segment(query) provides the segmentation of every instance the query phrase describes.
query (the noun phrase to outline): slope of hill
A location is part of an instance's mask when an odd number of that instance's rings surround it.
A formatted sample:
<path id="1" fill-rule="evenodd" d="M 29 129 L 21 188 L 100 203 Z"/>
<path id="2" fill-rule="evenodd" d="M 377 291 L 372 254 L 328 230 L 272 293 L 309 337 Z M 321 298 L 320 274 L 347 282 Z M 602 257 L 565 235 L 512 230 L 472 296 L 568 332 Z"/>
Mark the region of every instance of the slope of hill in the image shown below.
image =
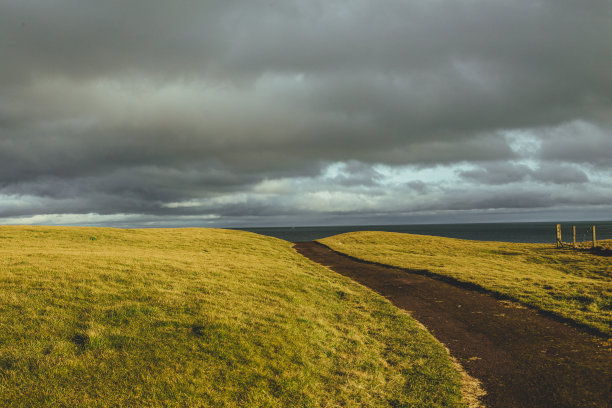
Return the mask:
<path id="1" fill-rule="evenodd" d="M 30 227 L 0 227 L 0 406 L 105 406 L 332 407 L 461 406 L 460 375 L 453 367 L 443 347 L 406 314 L 401 312 L 379 295 L 296 254 L 288 242 L 245 232 L 203 229 L 122 230 L 95 228 Z"/>

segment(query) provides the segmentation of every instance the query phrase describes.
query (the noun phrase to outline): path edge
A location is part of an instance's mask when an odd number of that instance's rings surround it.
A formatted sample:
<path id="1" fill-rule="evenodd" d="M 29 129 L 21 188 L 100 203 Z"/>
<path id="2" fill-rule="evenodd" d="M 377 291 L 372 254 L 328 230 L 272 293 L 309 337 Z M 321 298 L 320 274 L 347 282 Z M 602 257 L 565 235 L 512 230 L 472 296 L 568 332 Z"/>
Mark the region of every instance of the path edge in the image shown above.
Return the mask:
<path id="1" fill-rule="evenodd" d="M 459 373 L 461 385 L 460 393 L 464 404 L 468 408 L 487 408 L 482 400 L 487 394 L 479 379 L 469 374 L 467 370 L 451 352 L 447 345 L 440 340 L 430 331 L 428 327 L 406 310 L 398 307 L 401 312 L 407 314 L 421 329 L 425 331 L 441 345 L 445 351 L 449 359 L 451 366 Z M 358 262 L 395 269 L 402 269 L 383 264 L 362 260 L 353 257 L 334 250 L 319 242 L 315 241 L 305 241 L 308 243 L 315 243 L 337 254 L 351 259 Z M 334 273 L 338 273 L 329 266 L 324 265 L 300 253 L 295 247 L 299 243 L 295 242 L 291 246 L 297 254 L 320 266 L 329 270 Z M 366 286 L 350 278 L 355 283 L 384 297 L 385 296 Z"/>
<path id="2" fill-rule="evenodd" d="M 488 295 L 498 300 L 510 301 L 527 308 L 543 316 L 558 322 L 567 324 L 572 327 L 606 341 L 610 340 L 612 336 L 604 332 L 599 329 L 573 320 L 551 311 L 543 310 L 532 305 L 524 303 L 512 296 L 493 291 L 475 283 L 462 281 L 458 279 L 433 272 L 426 269 L 413 269 L 390 265 L 378 262 L 365 260 L 336 250 L 317 240 L 310 241 L 327 249 L 339 255 L 360 263 L 367 264 L 399 270 L 406 273 L 411 273 L 421 275 L 447 283 L 457 287 L 474 291 Z"/>

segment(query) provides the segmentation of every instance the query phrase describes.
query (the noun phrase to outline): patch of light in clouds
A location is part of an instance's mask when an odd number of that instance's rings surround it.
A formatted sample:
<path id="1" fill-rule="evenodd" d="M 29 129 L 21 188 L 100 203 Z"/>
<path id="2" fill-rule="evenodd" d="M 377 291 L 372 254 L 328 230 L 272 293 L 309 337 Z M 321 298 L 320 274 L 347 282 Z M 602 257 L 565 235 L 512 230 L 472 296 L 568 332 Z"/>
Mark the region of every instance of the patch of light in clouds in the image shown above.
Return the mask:
<path id="1" fill-rule="evenodd" d="M 441 165 L 429 167 L 415 166 L 391 166 L 379 164 L 373 167 L 383 175 L 382 184 L 390 187 L 395 186 L 404 185 L 410 182 L 422 182 L 430 185 L 451 184 L 458 181 L 456 174 L 458 171 L 470 167 L 470 164 L 461 163 L 449 165 Z"/>
<path id="2" fill-rule="evenodd" d="M 503 134 L 509 146 L 516 154 L 523 159 L 536 157 L 542 146 L 542 140 L 531 132 L 519 130 L 514 130 L 512 131 L 505 131 Z"/>

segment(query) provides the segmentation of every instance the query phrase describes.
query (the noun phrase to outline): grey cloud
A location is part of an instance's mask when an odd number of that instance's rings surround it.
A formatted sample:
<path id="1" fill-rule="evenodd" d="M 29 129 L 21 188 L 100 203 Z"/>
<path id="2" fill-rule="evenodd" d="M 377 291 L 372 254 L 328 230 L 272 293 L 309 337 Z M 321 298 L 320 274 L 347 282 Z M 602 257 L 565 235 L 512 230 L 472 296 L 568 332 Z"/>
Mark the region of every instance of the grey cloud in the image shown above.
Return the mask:
<path id="1" fill-rule="evenodd" d="M 569 162 L 587 164 L 610 169 L 612 166 L 612 126 L 606 127 L 595 126 L 584 122 L 571 122 L 549 130 L 544 134 L 540 155 L 542 159 L 549 160 L 559 160 Z"/>
<path id="2" fill-rule="evenodd" d="M 495 163 L 474 169 L 460 171 L 459 175 L 465 179 L 473 182 L 497 185 L 518 182 L 526 180 L 532 174 L 532 170 L 528 166 L 524 165 L 508 163 Z"/>
<path id="3" fill-rule="evenodd" d="M 485 186 L 514 185 L 504 198 L 518 207 L 541 207 L 548 197 L 523 189 L 527 183 L 581 186 L 592 182 L 586 169 L 593 167 L 606 174 L 612 162 L 612 41 L 612 4 L 608 1 L 575 2 L 562 0 L 493 2 L 481 0 L 467 2 L 286 0 L 85 2 L 76 0 L 28 1 L 6 0 L 0 7 L 0 195 L 29 197 L 31 204 L 0 205 L 0 217 L 51 212 L 177 215 L 217 214 L 228 216 L 272 217 L 300 213 L 291 202 L 275 205 L 252 198 L 244 202 L 169 208 L 168 203 L 212 198 L 250 191 L 259 181 L 276 178 L 317 179 L 328 163 L 345 162 L 344 174 L 320 184 L 320 189 L 352 189 L 378 198 L 382 177 L 371 164 L 433 168 L 438 165 L 471 164 L 474 169 L 459 172 L 464 181 Z M 502 134 L 506 131 L 525 131 L 541 142 L 535 170 L 510 162 L 522 159 Z M 458 204 L 439 205 L 439 209 L 498 208 L 481 195 Z M 407 180 L 405 186 L 412 191 L 427 196 L 438 187 Z"/>
<path id="4" fill-rule="evenodd" d="M 549 207 L 554 202 L 550 193 L 546 191 L 539 191 L 534 189 L 528 190 L 522 189 L 518 191 L 492 191 L 458 195 L 449 205 L 445 206 L 446 209 L 460 210 L 479 209 L 485 210 L 492 209 L 509 209 L 540 208 Z"/>
<path id="5" fill-rule="evenodd" d="M 464 179 L 472 182 L 490 185 L 499 185 L 531 181 L 556 184 L 560 185 L 582 183 L 588 183 L 590 179 L 585 171 L 575 165 L 565 163 L 542 161 L 535 170 L 526 165 L 507 162 L 501 162 L 489 163 L 473 169 L 459 171 L 458 175 Z"/>
<path id="6" fill-rule="evenodd" d="M 411 181 L 407 183 L 406 182 L 406 186 L 410 188 L 412 190 L 420 194 L 424 194 L 430 190 L 430 186 L 428 186 L 425 182 L 416 180 L 417 181 Z"/>
<path id="7" fill-rule="evenodd" d="M 533 174 L 534 179 L 546 182 L 549 182 L 557 184 L 564 184 L 585 183 L 589 182 L 589 177 L 583 170 L 574 166 L 566 164 L 550 163 L 544 162 Z"/>
<path id="8" fill-rule="evenodd" d="M 594 189 L 584 188 L 560 190 L 535 186 L 522 186 L 514 189 L 494 188 L 481 189 L 477 188 L 447 189 L 438 201 L 427 207 L 418 208 L 418 210 L 456 210 L 460 211 L 467 210 L 494 210 L 517 209 L 523 210 L 548 209 L 552 210 L 565 207 L 596 206 L 604 206 L 609 207 L 612 194 L 609 189 Z"/>
<path id="9" fill-rule="evenodd" d="M 344 163 L 339 169 L 339 174 L 334 177 L 331 181 L 340 185 L 347 186 L 376 186 L 383 176 L 371 166 L 361 162 L 355 161 L 351 161 L 347 163 Z"/>

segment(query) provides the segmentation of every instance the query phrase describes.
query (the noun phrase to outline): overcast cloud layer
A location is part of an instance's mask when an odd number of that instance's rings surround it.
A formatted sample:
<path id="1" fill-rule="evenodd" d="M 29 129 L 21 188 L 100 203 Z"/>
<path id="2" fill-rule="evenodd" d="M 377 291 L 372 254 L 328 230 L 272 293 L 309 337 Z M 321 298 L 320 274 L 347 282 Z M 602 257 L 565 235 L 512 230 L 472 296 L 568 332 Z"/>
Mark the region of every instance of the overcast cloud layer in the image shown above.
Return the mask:
<path id="1" fill-rule="evenodd" d="M 611 1 L 529 0 L 502 1 L 480 0 L 352 0 L 116 1 L 0 0 L 0 223 L 45 223 L 107 225 L 213 225 L 224 226 L 426 222 L 612 218 L 612 5 Z"/>

